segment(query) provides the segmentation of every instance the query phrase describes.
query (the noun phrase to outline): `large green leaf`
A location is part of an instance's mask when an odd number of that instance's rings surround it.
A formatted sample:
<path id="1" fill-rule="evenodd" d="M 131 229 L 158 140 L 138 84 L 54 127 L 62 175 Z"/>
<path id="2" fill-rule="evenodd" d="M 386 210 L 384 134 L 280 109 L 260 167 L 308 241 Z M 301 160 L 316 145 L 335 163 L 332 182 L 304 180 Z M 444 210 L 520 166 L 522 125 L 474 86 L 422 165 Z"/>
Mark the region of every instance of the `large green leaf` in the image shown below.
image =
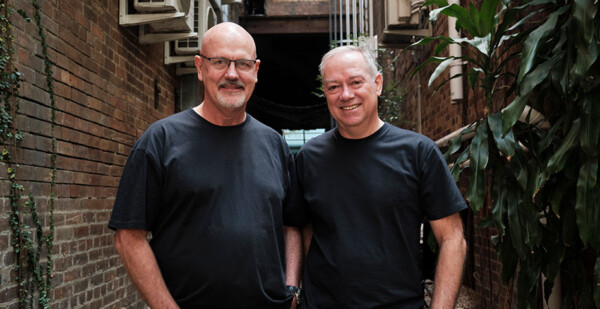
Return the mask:
<path id="1" fill-rule="evenodd" d="M 491 214 L 480 223 L 480 228 L 491 227 L 495 227 L 498 229 L 500 237 L 504 237 L 505 226 L 503 220 L 505 216 L 508 195 L 508 191 L 506 173 L 504 167 L 500 164 L 496 164 L 491 168 L 495 171 L 492 177 L 492 189 L 491 187 L 492 202 L 494 206 Z"/>
<path id="2" fill-rule="evenodd" d="M 529 258 L 522 262 L 518 275 L 517 282 L 518 309 L 527 309 L 528 302 L 530 303 L 532 298 L 536 298 L 537 294 L 537 289 L 540 276 L 541 266 L 541 260 L 540 253 L 535 252 Z M 531 308 L 537 308 L 530 304 Z"/>
<path id="3" fill-rule="evenodd" d="M 502 131 L 502 112 L 498 112 L 488 116 L 488 121 L 490 129 L 492 132 L 495 141 L 498 148 L 504 155 L 508 157 L 513 155 L 515 150 L 514 149 L 515 141 L 514 136 L 512 130 L 507 134 L 503 136 Z"/>
<path id="4" fill-rule="evenodd" d="M 469 16 L 470 22 L 474 27 L 474 29 L 472 33 L 470 30 L 469 34 L 472 36 L 485 36 L 484 31 L 485 30 L 480 27 L 480 13 L 478 9 L 477 9 L 472 1 L 471 0 L 468 4 L 468 8 L 467 12 Z"/>
<path id="5" fill-rule="evenodd" d="M 488 57 L 490 56 L 490 46 L 491 34 L 487 34 L 486 36 L 482 37 L 474 37 L 473 39 L 465 38 L 460 38 L 454 39 L 454 42 L 461 43 L 465 43 L 471 46 L 476 48 L 480 53 Z"/>
<path id="6" fill-rule="evenodd" d="M 594 39 L 594 19 L 598 8 L 597 4 L 595 0 L 574 0 L 573 3 L 573 17 L 575 21 L 575 27 L 578 34 L 577 38 L 579 38 L 582 44 L 587 46 L 593 43 Z"/>
<path id="7" fill-rule="evenodd" d="M 546 150 L 556 138 L 556 132 L 560 130 L 563 126 L 563 124 L 566 120 L 566 116 L 563 116 L 557 120 L 552 126 L 549 130 L 541 132 L 541 138 L 537 146 L 537 151 L 541 153 L 542 152 Z"/>
<path id="8" fill-rule="evenodd" d="M 461 147 L 463 142 L 462 140 L 464 135 L 472 132 L 473 128 L 472 126 L 468 126 L 463 130 L 459 133 L 459 135 L 449 141 L 448 149 L 446 151 L 443 155 L 447 163 L 450 163 L 450 159 L 452 155 L 456 153 Z"/>
<path id="9" fill-rule="evenodd" d="M 555 214 L 560 215 L 560 208 L 566 189 L 564 186 L 557 186 L 555 187 L 554 187 L 550 194 L 550 201 L 552 209 L 552 210 Z"/>
<path id="10" fill-rule="evenodd" d="M 484 73 L 483 72 L 480 68 L 475 67 L 471 67 L 468 74 L 468 81 L 471 88 L 472 89 L 474 89 L 479 79 L 478 76 L 479 78 L 480 73 Z"/>
<path id="11" fill-rule="evenodd" d="M 510 235 L 505 235 L 502 240 L 497 246 L 499 258 L 502 264 L 502 281 L 506 286 L 514 275 L 519 261 L 518 256 L 514 253 L 514 249 L 512 247 L 512 243 Z"/>
<path id="12" fill-rule="evenodd" d="M 528 172 L 528 178 L 525 193 L 524 191 L 522 204 L 519 210 L 520 221 L 523 223 L 524 237 L 523 241 L 531 248 L 539 247 L 542 242 L 543 232 L 540 222 L 540 211 L 535 209 L 534 200 L 537 190 L 545 181 L 544 172 L 534 159 L 530 159 L 527 166 Z"/>
<path id="13" fill-rule="evenodd" d="M 454 164 L 450 170 L 455 182 L 458 182 L 461 173 L 463 169 L 462 165 L 467 159 L 469 155 L 469 148 L 465 148 L 461 154 L 457 159 Z"/>
<path id="14" fill-rule="evenodd" d="M 545 265 L 543 272 L 547 279 L 544 281 L 545 300 L 547 302 L 554 285 L 554 280 L 560 270 L 560 266 L 563 259 L 565 248 L 560 237 L 559 230 L 560 227 L 556 216 L 549 215 L 545 217 L 548 222 L 547 226 L 544 231 L 544 242 L 543 247 L 546 253 L 543 257 L 543 261 Z"/>
<path id="15" fill-rule="evenodd" d="M 570 72 L 571 77 L 569 86 L 572 87 L 576 83 L 584 81 L 587 76 L 589 70 L 598 58 L 599 53 L 598 44 L 596 43 L 586 45 L 580 44 L 576 44 L 577 52 L 576 61 L 572 66 Z"/>
<path id="16" fill-rule="evenodd" d="M 528 160 L 522 148 L 517 144 L 515 147 L 515 155 L 511 158 L 510 163 L 512 170 L 521 190 L 525 191 L 527 185 L 528 173 L 527 164 L 528 166 Z"/>
<path id="17" fill-rule="evenodd" d="M 538 54 L 538 50 L 543 44 L 548 36 L 552 34 L 555 29 L 558 17 L 568 10 L 569 6 L 564 6 L 550 14 L 545 23 L 540 26 L 530 33 L 523 46 L 523 54 L 517 82 L 520 83 L 524 77 L 533 67 Z"/>
<path id="18" fill-rule="evenodd" d="M 572 124 L 569 132 L 562 143 L 556 151 L 550 158 L 547 165 L 547 171 L 549 176 L 554 174 L 564 169 L 565 165 L 570 157 L 569 154 L 571 150 L 578 146 L 580 129 L 580 120 L 576 119 Z"/>
<path id="19" fill-rule="evenodd" d="M 411 78 L 424 66 L 429 63 L 434 62 L 442 62 L 448 58 L 442 57 L 429 57 L 427 60 L 417 66 L 409 76 L 409 78 Z"/>
<path id="20" fill-rule="evenodd" d="M 469 187 L 465 198 L 469 201 L 472 208 L 477 211 L 482 207 L 484 200 L 486 189 L 485 183 L 486 173 L 485 172 L 489 158 L 488 144 L 487 121 L 483 120 L 477 125 L 476 133 L 471 144 L 471 161 L 470 163 L 471 177 L 469 181 Z"/>
<path id="21" fill-rule="evenodd" d="M 430 77 L 428 84 L 428 86 L 431 86 L 437 77 L 439 77 L 440 74 L 445 71 L 447 67 L 451 64 L 454 59 L 453 57 L 448 57 L 448 58 L 441 62 L 438 66 L 434 71 Z"/>
<path id="22" fill-rule="evenodd" d="M 443 7 L 448 6 L 448 2 L 445 0 L 428 0 L 422 5 L 425 6 L 435 5 L 439 7 Z"/>
<path id="23" fill-rule="evenodd" d="M 456 4 L 450 4 L 452 5 L 439 6 L 439 8 L 432 10 L 429 14 L 429 19 L 431 22 L 435 22 L 440 14 L 444 14 L 448 16 L 456 18 L 456 27 L 465 29 L 468 33 L 474 35 L 478 32 L 475 25 L 472 24 L 469 14 L 464 8 Z"/>
<path id="24" fill-rule="evenodd" d="M 529 99 L 530 94 L 527 94 L 523 96 L 518 96 L 504 109 L 502 122 L 503 134 L 507 134 L 510 131 L 521 115 Z"/>
<path id="25" fill-rule="evenodd" d="M 584 244 L 588 245 L 592 243 L 597 244 L 598 240 L 597 227 L 600 222 L 600 215 L 598 212 L 594 194 L 594 189 L 596 185 L 598 173 L 598 158 L 594 157 L 587 160 L 581 167 L 577 184 L 577 191 L 575 211 L 576 211 L 577 225 L 579 229 L 579 234 L 581 239 Z"/>
<path id="26" fill-rule="evenodd" d="M 495 15 L 498 10 L 499 0 L 484 0 L 484 1 L 481 7 L 479 19 L 478 27 L 482 35 L 486 35 L 490 33 L 494 30 L 495 26 Z"/>
<path id="27" fill-rule="evenodd" d="M 496 50 L 500 48 L 503 43 L 503 42 L 512 40 L 520 35 L 519 33 L 515 33 L 515 34 L 504 35 L 500 37 L 500 39 L 497 45 L 496 46 Z"/>
<path id="28" fill-rule="evenodd" d="M 443 40 L 442 42 L 441 40 L 435 48 L 434 51 L 434 56 L 439 56 L 439 54 L 443 52 L 448 46 L 452 41 L 448 40 Z"/>
<path id="29" fill-rule="evenodd" d="M 600 104 L 598 101 L 598 97 L 594 94 L 590 93 L 583 98 L 582 107 L 580 141 L 582 150 L 589 156 L 595 156 L 598 152 L 598 145 L 600 138 Z"/>
<path id="30" fill-rule="evenodd" d="M 532 90 L 548 77 L 551 71 L 556 64 L 560 59 L 559 57 L 554 57 L 537 66 L 534 70 L 527 74 L 520 85 L 520 90 L 519 95 L 525 95 L 531 93 Z"/>

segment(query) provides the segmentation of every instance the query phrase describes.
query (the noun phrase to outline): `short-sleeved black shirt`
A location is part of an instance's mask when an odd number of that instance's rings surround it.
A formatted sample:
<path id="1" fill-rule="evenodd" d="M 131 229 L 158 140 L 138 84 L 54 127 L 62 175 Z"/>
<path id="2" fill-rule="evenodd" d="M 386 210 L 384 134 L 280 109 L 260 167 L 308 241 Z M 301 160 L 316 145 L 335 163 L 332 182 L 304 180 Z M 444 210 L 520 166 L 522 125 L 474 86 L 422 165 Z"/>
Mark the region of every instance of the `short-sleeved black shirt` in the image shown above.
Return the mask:
<path id="1" fill-rule="evenodd" d="M 457 188 L 435 143 L 421 135 L 386 124 L 368 138 L 353 140 L 343 138 L 337 130 L 332 130 L 310 140 L 303 146 L 296 158 L 299 181 L 310 216 L 313 228 L 313 236 L 305 265 L 303 281 L 307 308 L 423 308 L 423 289 L 420 272 L 420 226 L 425 216 L 431 220 L 440 219 L 466 208 L 466 204 Z"/>
<path id="2" fill-rule="evenodd" d="M 110 229 L 144 229 L 152 232 L 151 246 L 169 291 L 182 308 L 279 308 L 288 306 L 291 296 L 285 290 L 285 269 L 283 225 L 297 225 L 288 204 L 289 195 L 295 186 L 293 158 L 286 143 L 279 134 L 248 115 L 245 121 L 238 126 L 224 127 L 211 124 L 190 109 L 155 122 L 150 126 L 134 146 L 124 169 L 109 225 Z"/>

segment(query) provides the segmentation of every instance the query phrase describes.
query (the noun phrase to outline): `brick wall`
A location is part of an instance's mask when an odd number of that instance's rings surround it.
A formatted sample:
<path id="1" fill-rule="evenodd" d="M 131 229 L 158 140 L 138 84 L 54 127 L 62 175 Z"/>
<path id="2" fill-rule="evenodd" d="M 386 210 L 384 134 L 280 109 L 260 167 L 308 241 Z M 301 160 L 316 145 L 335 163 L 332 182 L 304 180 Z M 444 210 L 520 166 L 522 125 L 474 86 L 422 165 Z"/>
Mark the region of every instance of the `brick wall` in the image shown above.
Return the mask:
<path id="1" fill-rule="evenodd" d="M 174 109 L 176 80 L 173 67 L 162 64 L 162 44 L 140 45 L 137 41 L 137 27 L 127 28 L 118 26 L 118 1 L 42 0 L 42 18 L 51 59 L 54 63 L 53 72 L 57 109 L 57 125 L 55 131 L 57 142 L 57 170 L 52 290 L 52 308 L 141 308 L 143 304 L 129 280 L 113 246 L 113 233 L 107 226 L 122 169 L 132 145 L 149 124 L 172 113 Z M 14 152 L 20 165 L 16 177 L 34 195 L 45 226 L 47 226 L 50 189 L 50 101 L 46 89 L 41 47 L 34 22 L 26 22 L 16 12 L 11 18 L 14 24 L 16 68 L 24 74 L 19 101 L 20 109 L 15 125 L 22 130 L 25 138 Z M 0 163 L 0 281 L 0 308 L 17 308 L 17 301 L 13 267 L 15 258 L 10 242 L 12 238 L 8 222 L 9 206 L 7 201 L 8 189 L 6 166 Z M 8 4 L 24 10 L 33 20 L 34 12 L 30 1 L 11 0 Z M 155 102 L 155 81 L 160 92 Z"/>

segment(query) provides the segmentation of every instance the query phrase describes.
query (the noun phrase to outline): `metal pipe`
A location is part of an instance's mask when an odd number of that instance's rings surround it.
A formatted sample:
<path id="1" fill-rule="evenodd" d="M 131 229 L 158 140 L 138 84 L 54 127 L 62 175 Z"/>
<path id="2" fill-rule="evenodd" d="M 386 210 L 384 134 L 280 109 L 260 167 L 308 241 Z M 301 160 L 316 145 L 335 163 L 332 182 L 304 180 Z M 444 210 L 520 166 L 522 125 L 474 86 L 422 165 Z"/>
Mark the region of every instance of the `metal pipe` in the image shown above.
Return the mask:
<path id="1" fill-rule="evenodd" d="M 329 15 L 328 17 L 329 35 L 329 42 L 332 42 L 333 39 L 332 34 L 333 27 L 332 26 L 332 21 L 333 17 L 332 10 L 332 1 L 335 1 L 333 0 L 329 0 L 328 15 Z"/>
<path id="2" fill-rule="evenodd" d="M 356 6 L 356 0 L 352 0 L 352 30 L 353 37 L 352 38 L 353 40 L 357 40 L 358 38 L 357 24 L 358 22 Z"/>
<path id="3" fill-rule="evenodd" d="M 458 77 L 450 80 L 450 96 L 452 104 L 459 103 L 463 98 L 463 85 L 462 76 Z M 460 38 L 458 31 L 456 29 L 456 18 L 448 16 L 448 31 L 449 37 L 455 39 Z M 455 59 L 450 65 L 450 77 L 452 77 L 462 73 L 462 61 L 459 59 Z M 449 44 L 449 57 L 461 58 L 462 54 L 461 46 L 457 44 Z M 450 0 L 449 3 L 454 4 L 460 5 L 458 0 Z"/>
<path id="4" fill-rule="evenodd" d="M 373 23 L 373 4 L 372 0 L 369 0 L 369 37 L 373 37 L 374 36 Z"/>

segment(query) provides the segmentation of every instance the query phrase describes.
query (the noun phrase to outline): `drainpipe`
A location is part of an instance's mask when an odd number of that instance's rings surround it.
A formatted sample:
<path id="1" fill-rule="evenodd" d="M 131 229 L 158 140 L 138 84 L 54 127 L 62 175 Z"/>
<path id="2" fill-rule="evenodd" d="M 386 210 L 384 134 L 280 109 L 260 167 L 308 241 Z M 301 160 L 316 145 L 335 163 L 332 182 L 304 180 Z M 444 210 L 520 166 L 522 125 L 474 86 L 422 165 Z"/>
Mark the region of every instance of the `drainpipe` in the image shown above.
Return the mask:
<path id="1" fill-rule="evenodd" d="M 372 0 L 369 0 L 368 5 L 368 9 L 369 17 L 368 19 L 369 25 L 368 29 L 369 33 L 369 37 L 374 37 L 373 14 L 373 4 Z"/>
<path id="2" fill-rule="evenodd" d="M 450 96 L 452 105 L 461 102 L 463 98 L 463 86 L 462 76 L 450 80 L 450 89 L 451 93 Z M 456 30 L 456 18 L 452 17 L 448 17 L 448 33 L 449 37 L 454 39 L 461 38 Z M 462 73 L 462 61 L 458 59 L 453 61 L 450 65 L 450 77 L 457 75 Z M 461 57 L 462 55 L 461 46 L 457 44 L 449 44 L 449 56 L 454 57 Z M 460 5 L 459 0 L 450 0 L 448 4 L 455 4 Z"/>
<path id="3" fill-rule="evenodd" d="M 417 72 L 417 122 L 417 132 L 421 134 L 422 134 L 422 117 L 421 110 L 422 106 L 421 99 L 421 85 L 420 72 Z M 419 64 L 418 59 L 416 56 L 416 51 L 414 50 L 413 49 L 412 54 L 414 63 L 417 65 Z M 413 41 L 415 41 L 415 39 L 413 36 Z"/>

